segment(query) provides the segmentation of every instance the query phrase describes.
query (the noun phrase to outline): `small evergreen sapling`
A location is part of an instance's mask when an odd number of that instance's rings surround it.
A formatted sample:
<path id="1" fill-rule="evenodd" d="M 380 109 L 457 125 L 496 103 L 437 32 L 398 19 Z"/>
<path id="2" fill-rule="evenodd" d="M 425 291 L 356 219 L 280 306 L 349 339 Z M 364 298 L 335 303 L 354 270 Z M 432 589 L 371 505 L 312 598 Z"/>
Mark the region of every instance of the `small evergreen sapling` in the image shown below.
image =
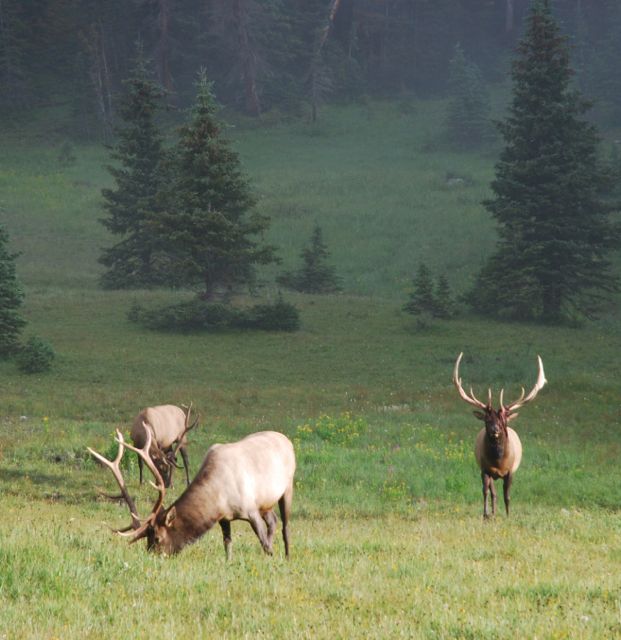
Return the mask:
<path id="1" fill-rule="evenodd" d="M 30 374 L 46 372 L 50 369 L 55 358 L 55 353 L 53 347 L 46 341 L 34 335 L 22 346 L 17 355 L 17 366 L 22 372 Z"/>
<path id="2" fill-rule="evenodd" d="M 454 304 L 451 295 L 449 283 L 445 275 L 441 274 L 437 278 L 434 296 L 434 317 L 445 319 L 452 317 L 454 314 Z"/>
<path id="3" fill-rule="evenodd" d="M 424 263 L 420 263 L 415 277 L 413 283 L 414 288 L 410 295 L 409 300 L 403 305 L 403 310 L 413 315 L 418 316 L 424 314 L 435 315 L 436 303 L 433 290 L 433 283 L 431 273 L 429 269 Z"/>
<path id="4" fill-rule="evenodd" d="M 445 275 L 441 275 L 437 278 L 435 288 L 431 272 L 425 264 L 421 262 L 413 282 L 413 288 L 408 301 L 403 305 L 403 310 L 420 318 L 432 318 L 445 319 L 454 316 L 454 305 L 451 297 L 449 284 Z"/>
<path id="5" fill-rule="evenodd" d="M 286 272 L 277 277 L 277 281 L 281 286 L 301 292 L 308 293 L 333 293 L 339 291 L 341 287 L 334 267 L 328 264 L 329 254 L 327 247 L 323 240 L 323 234 L 320 226 L 316 225 L 313 230 L 309 246 L 304 248 L 301 253 L 302 265 L 297 271 Z"/>

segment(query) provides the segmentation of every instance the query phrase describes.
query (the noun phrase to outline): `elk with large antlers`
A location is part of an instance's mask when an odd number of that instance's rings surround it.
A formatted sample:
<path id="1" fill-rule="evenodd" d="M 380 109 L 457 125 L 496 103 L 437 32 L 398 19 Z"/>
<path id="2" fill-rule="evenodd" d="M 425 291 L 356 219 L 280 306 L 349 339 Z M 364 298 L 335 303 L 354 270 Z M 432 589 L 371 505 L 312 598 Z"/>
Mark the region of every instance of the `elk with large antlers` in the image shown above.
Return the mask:
<path id="1" fill-rule="evenodd" d="M 524 387 L 519 399 L 506 405 L 503 401 L 504 388 L 500 393 L 500 408 L 496 411 L 492 405 L 492 391 L 488 389 L 488 402 L 484 403 L 476 398 L 471 387 L 469 394 L 463 389 L 459 372 L 459 366 L 464 353 L 460 353 L 455 365 L 453 375 L 453 382 L 463 400 L 478 408 L 473 414 L 485 423 L 485 427 L 478 433 L 475 445 L 475 456 L 481 470 L 484 504 L 483 516 L 488 519 L 488 495 L 491 491 L 492 501 L 492 515 L 495 515 L 497 501 L 494 479 L 503 478 L 503 493 L 506 512 L 509 516 L 510 492 L 513 475 L 520 465 L 522 454 L 522 445 L 516 432 L 507 424 L 519 414 L 514 411 L 534 399 L 546 382 L 542 360 L 537 355 L 539 370 L 537 381 L 529 394 L 525 395 Z"/>
<path id="2" fill-rule="evenodd" d="M 139 449 L 143 448 L 149 431 L 152 437 L 150 452 L 151 457 L 163 478 L 166 487 L 172 486 L 172 477 L 174 469 L 178 468 L 177 461 L 177 451 L 181 454 L 184 464 L 187 484 L 190 484 L 186 434 L 198 424 L 198 416 L 194 419 L 193 423 L 189 425 L 192 404 L 185 410 L 175 405 L 160 405 L 143 409 L 136 417 L 133 422 L 130 435 L 135 447 Z M 143 480 L 143 461 L 139 454 L 138 458 L 140 485 Z"/>
<path id="3" fill-rule="evenodd" d="M 89 448 L 89 452 L 101 462 L 110 468 L 130 509 L 132 524 L 117 533 L 132 536 L 131 543 L 147 537 L 147 550 L 171 555 L 194 542 L 217 523 L 221 526 L 227 560 L 231 555 L 231 521 L 240 519 L 248 521 L 266 553 L 271 555 L 277 519 L 272 507 L 278 502 L 282 523 L 282 532 L 286 557 L 289 557 L 288 524 L 293 492 L 293 479 L 296 465 L 293 445 L 287 437 L 278 432 L 266 431 L 252 434 L 237 442 L 226 444 L 215 444 L 211 446 L 197 475 L 179 498 L 168 508 L 163 507 L 166 488 L 162 477 L 149 454 L 152 437 L 148 430 L 145 445 L 139 449 L 125 443 L 122 434 L 117 429 L 118 454 L 113 462 Z M 148 518 L 142 523 L 137 514 L 134 502 L 127 491 L 119 465 L 126 447 L 140 456 L 156 479 L 154 486 L 158 491 L 158 497 Z"/>

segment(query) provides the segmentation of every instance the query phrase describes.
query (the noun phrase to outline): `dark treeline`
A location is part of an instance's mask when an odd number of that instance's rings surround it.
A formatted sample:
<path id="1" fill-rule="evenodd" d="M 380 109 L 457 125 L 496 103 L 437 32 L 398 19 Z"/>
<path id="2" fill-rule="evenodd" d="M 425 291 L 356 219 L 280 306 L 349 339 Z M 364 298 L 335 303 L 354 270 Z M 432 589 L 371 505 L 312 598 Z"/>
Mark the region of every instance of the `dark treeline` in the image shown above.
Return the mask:
<path id="1" fill-rule="evenodd" d="M 220 102 L 254 117 L 271 110 L 314 113 L 324 100 L 351 100 L 363 95 L 393 95 L 407 92 L 419 96 L 441 94 L 449 79 L 449 64 L 458 42 L 468 58 L 479 67 L 487 83 L 506 78 L 509 59 L 521 30 L 530 0 L 28 0 L 0 0 L 0 108 L 5 112 L 52 104 L 70 107 L 76 133 L 93 137 L 110 132 L 123 79 L 128 76 L 139 40 L 151 60 L 157 80 L 169 93 L 171 104 L 187 105 L 198 69 L 205 68 Z M 573 42 L 573 63 L 582 89 L 603 106 L 603 115 L 611 122 L 621 122 L 621 78 L 618 62 L 621 51 L 621 6 L 618 0 L 555 0 L 553 11 Z"/>

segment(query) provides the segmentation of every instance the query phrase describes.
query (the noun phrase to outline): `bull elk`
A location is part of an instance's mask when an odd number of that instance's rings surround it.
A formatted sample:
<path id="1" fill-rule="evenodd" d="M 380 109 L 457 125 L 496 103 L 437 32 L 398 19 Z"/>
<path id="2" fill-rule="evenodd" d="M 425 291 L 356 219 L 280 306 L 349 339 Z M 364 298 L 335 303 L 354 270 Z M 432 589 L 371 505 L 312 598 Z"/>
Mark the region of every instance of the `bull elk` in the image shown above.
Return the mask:
<path id="1" fill-rule="evenodd" d="M 149 432 L 152 437 L 150 452 L 150 456 L 164 480 L 166 487 L 172 486 L 172 477 L 174 468 L 178 468 L 177 461 L 177 452 L 181 454 L 185 470 L 187 486 L 190 482 L 186 435 L 198 422 L 198 415 L 190 426 L 189 423 L 192 404 L 185 410 L 175 405 L 160 405 L 143 409 L 134 419 L 130 433 L 134 446 L 140 449 L 144 447 Z M 143 459 L 138 455 L 140 485 L 143 481 Z"/>
<path id="2" fill-rule="evenodd" d="M 293 491 L 293 480 L 296 464 L 293 446 L 289 439 L 281 433 L 270 431 L 254 433 L 237 442 L 226 444 L 215 444 L 211 446 L 197 475 L 179 498 L 168 508 L 163 507 L 166 490 L 163 478 L 149 454 L 152 438 L 150 429 L 143 447 L 139 449 L 124 442 L 121 432 L 117 430 L 118 453 L 113 462 L 88 447 L 89 452 L 111 470 L 129 507 L 132 521 L 129 526 L 116 532 L 131 537 L 131 543 L 146 537 L 148 550 L 169 555 L 196 541 L 217 523 L 221 526 L 227 560 L 231 558 L 231 520 L 248 520 L 266 553 L 271 555 L 277 519 L 272 507 L 278 502 L 282 523 L 282 533 L 286 557 L 290 557 L 288 527 Z M 148 518 L 141 522 L 132 499 L 127 491 L 119 465 L 126 447 L 140 456 L 155 478 L 158 497 Z"/>
<path id="3" fill-rule="evenodd" d="M 492 516 L 496 511 L 496 492 L 493 480 L 503 478 L 503 494 L 507 516 L 509 515 L 510 493 L 513 476 L 520 464 L 522 456 L 522 446 L 517 433 L 507 424 L 519 415 L 514 411 L 535 398 L 547 381 L 545 377 L 541 356 L 537 356 L 539 369 L 537 381 L 527 396 L 523 387 L 520 399 L 505 405 L 503 399 L 504 389 L 500 390 L 499 409 L 495 410 L 492 405 L 492 391 L 488 389 L 488 400 L 486 404 L 476 398 L 471 387 L 469 394 L 464 391 L 459 374 L 459 366 L 463 355 L 463 351 L 456 360 L 453 375 L 453 382 L 463 400 L 478 408 L 473 414 L 485 423 L 485 427 L 478 433 L 475 445 L 475 456 L 481 470 L 484 505 L 483 516 L 488 519 L 488 493 L 491 492 L 492 500 Z"/>

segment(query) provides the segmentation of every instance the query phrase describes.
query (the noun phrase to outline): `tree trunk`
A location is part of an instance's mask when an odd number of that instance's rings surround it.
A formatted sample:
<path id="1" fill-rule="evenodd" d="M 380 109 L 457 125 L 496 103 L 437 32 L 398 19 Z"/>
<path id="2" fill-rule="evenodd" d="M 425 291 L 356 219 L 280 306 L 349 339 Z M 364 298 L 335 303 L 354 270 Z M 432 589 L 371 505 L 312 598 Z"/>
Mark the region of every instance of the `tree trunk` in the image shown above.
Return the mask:
<path id="1" fill-rule="evenodd" d="M 169 93 L 173 93 L 173 80 L 170 68 L 170 0 L 159 0 L 158 3 L 159 10 L 158 15 L 158 29 L 159 35 L 157 49 L 157 67 L 159 80 L 162 85 Z"/>
<path id="2" fill-rule="evenodd" d="M 242 77 L 245 95 L 245 105 L 248 113 L 257 117 L 261 115 L 261 107 L 257 85 L 257 56 L 255 51 L 252 46 L 249 30 L 249 21 L 248 8 L 245 0 L 233 0 L 233 12 L 237 29 L 238 40 L 242 71 Z"/>
<path id="3" fill-rule="evenodd" d="M 506 0 L 505 21 L 505 31 L 508 33 L 512 32 L 514 27 L 514 0 Z"/>

